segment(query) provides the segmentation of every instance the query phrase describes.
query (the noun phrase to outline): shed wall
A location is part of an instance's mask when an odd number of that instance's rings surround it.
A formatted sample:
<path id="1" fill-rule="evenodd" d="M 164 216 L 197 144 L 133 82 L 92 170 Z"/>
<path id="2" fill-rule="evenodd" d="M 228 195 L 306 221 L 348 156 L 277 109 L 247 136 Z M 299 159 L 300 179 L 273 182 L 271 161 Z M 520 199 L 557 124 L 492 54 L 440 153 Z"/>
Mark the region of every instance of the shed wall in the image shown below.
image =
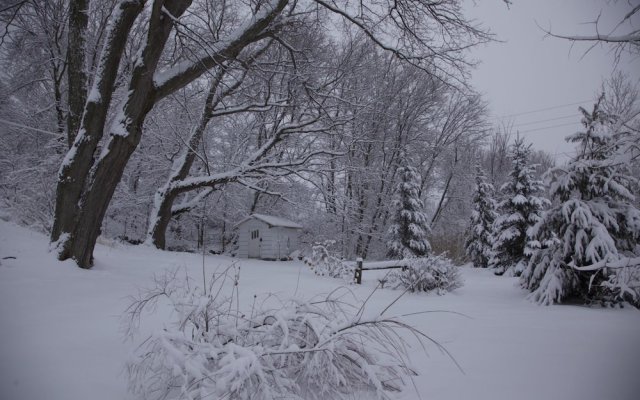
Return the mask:
<path id="1" fill-rule="evenodd" d="M 243 258 L 249 258 L 249 243 L 251 239 L 250 233 L 254 230 L 259 230 L 261 236 L 263 240 L 260 244 L 260 256 L 262 252 L 262 248 L 266 242 L 264 236 L 269 230 L 267 224 L 261 221 L 255 219 L 251 219 L 246 221 L 238 226 L 238 257 Z"/>
<path id="2" fill-rule="evenodd" d="M 237 256 L 241 258 L 249 258 L 249 248 L 251 240 L 251 232 L 255 230 L 259 230 L 259 238 L 262 239 L 259 243 L 259 258 L 271 260 L 282 259 L 286 257 L 299 247 L 299 230 L 294 228 L 288 228 L 275 226 L 270 228 L 266 223 L 256 219 L 250 219 L 238 225 L 238 252 Z"/>

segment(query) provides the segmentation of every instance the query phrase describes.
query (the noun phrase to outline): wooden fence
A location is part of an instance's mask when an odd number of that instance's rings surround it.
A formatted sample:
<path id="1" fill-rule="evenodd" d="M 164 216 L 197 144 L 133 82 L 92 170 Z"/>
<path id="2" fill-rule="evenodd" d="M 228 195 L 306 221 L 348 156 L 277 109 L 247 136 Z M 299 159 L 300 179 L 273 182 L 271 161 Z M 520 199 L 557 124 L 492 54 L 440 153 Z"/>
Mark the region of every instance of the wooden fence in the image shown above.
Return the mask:
<path id="1" fill-rule="evenodd" d="M 362 275 L 363 271 L 368 270 L 377 270 L 396 269 L 400 269 L 405 270 L 408 265 L 408 260 L 396 260 L 375 262 L 367 263 L 367 266 L 365 268 L 363 259 L 359 258 L 356 261 L 356 266 L 354 274 L 354 279 L 356 284 L 362 284 Z"/>

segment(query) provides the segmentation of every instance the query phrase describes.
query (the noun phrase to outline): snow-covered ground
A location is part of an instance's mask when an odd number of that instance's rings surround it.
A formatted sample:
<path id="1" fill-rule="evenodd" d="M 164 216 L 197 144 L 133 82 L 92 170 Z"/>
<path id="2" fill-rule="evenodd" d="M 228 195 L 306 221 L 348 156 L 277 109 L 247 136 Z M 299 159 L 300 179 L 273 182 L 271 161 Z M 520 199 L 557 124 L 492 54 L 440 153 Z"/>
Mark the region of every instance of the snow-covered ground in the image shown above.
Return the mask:
<path id="1" fill-rule="evenodd" d="M 411 353 L 412 361 L 420 376 L 398 397 L 404 399 L 529 399 L 632 400 L 640 398 L 640 311 L 630 308 L 608 309 L 567 306 L 542 307 L 529 303 L 514 278 L 496 277 L 487 271 L 463 268 L 464 287 L 444 296 L 417 294 L 407 294 L 391 308 L 392 314 L 403 314 L 421 311 L 450 311 L 409 316 L 405 320 L 445 346 L 465 371 L 461 373 L 452 361 L 433 346 L 427 346 L 426 353 L 418 346 Z M 133 398 L 126 390 L 125 362 L 134 350 L 137 342 L 124 340 L 120 318 L 128 303 L 127 298 L 141 288 L 151 286 L 150 277 L 168 269 L 182 267 L 195 277 L 202 276 L 202 259 L 197 255 L 156 251 L 144 246 L 99 245 L 96 250 L 96 266 L 91 270 L 80 270 L 70 262 L 59 263 L 47 250 L 47 239 L 40 234 L 0 221 L 0 399 L 41 400 L 108 400 Z M 341 284 L 337 280 L 315 277 L 301 262 L 268 262 L 236 259 L 241 264 L 240 283 L 241 302 L 249 302 L 254 294 L 273 293 L 282 298 L 289 296 L 308 297 L 331 291 Z M 367 305 L 373 310 L 385 308 L 400 292 L 385 289 L 377 292 Z M 350 288 L 361 298 L 365 298 L 377 282 L 365 270 L 363 286 Z M 206 258 L 206 267 L 209 273 L 235 260 L 212 255 Z M 161 316 L 155 315 L 148 326 L 162 326 Z"/>

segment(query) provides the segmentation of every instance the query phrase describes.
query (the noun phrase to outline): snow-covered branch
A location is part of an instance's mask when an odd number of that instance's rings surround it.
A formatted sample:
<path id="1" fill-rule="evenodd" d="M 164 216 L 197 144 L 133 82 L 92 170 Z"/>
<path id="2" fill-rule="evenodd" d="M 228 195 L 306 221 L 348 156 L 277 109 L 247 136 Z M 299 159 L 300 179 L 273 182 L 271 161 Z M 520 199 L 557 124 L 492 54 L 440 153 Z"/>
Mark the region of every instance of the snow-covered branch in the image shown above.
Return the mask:
<path id="1" fill-rule="evenodd" d="M 565 35 L 555 34 L 548 32 L 551 36 L 558 38 L 565 39 L 572 41 L 606 42 L 611 43 L 632 43 L 636 42 L 640 43 L 640 32 L 633 32 L 629 34 L 621 35 L 618 36 L 614 35 L 600 34 L 600 33 L 593 35 Z"/>
<path id="2" fill-rule="evenodd" d="M 616 61 L 618 60 L 622 51 L 626 49 L 629 52 L 634 53 L 640 52 L 640 30 L 633 28 L 631 31 L 620 34 L 615 33 L 625 22 L 629 22 L 632 17 L 640 11 L 640 6 L 635 6 L 611 29 L 609 33 L 601 33 L 599 23 L 600 15 L 593 23 L 595 29 L 595 33 L 591 35 L 577 35 L 553 33 L 548 29 L 542 29 L 547 34 L 553 37 L 574 42 L 583 42 L 592 43 L 593 45 L 587 49 L 585 53 L 588 53 L 598 43 L 611 45 L 615 50 Z"/>
<path id="3" fill-rule="evenodd" d="M 244 163 L 240 166 L 224 172 L 198 177 L 189 178 L 179 182 L 174 183 L 171 188 L 174 191 L 180 193 L 204 187 L 214 187 L 233 182 L 237 182 L 242 177 L 251 177 L 256 178 L 259 176 L 271 175 L 276 176 L 285 176 L 294 173 L 292 168 L 302 166 L 309 162 L 311 159 L 321 155 L 329 155 L 336 156 L 342 154 L 320 150 L 305 154 L 301 157 L 289 161 L 273 162 Z M 263 154 L 254 153 L 253 157 L 260 158 Z M 285 171 L 279 175 L 278 171 Z"/>
<path id="4" fill-rule="evenodd" d="M 574 269 L 578 271 L 589 272 L 594 272 L 605 268 L 616 269 L 639 267 L 640 265 L 640 257 L 620 257 L 622 258 L 610 259 L 606 258 L 596 263 L 589 265 L 579 267 L 574 265 L 571 262 L 570 266 Z"/>
<path id="5" fill-rule="evenodd" d="M 265 38 L 266 31 L 270 25 L 280 14 L 289 0 L 271 0 L 262 5 L 257 13 L 249 18 L 247 22 L 239 27 L 225 39 L 214 45 L 214 51 L 208 52 L 195 60 L 186 60 L 167 70 L 157 73 L 154 77 L 154 83 L 156 87 L 156 94 L 158 98 L 162 98 L 185 86 L 212 68 L 238 56 L 242 50 L 250 44 Z"/>
<path id="6" fill-rule="evenodd" d="M 294 204 L 294 202 L 288 198 L 287 198 L 285 194 L 281 192 L 272 191 L 254 184 L 253 184 L 245 179 L 237 179 L 237 183 L 250 189 L 256 192 L 270 196 L 276 197 L 290 204 Z"/>
<path id="7" fill-rule="evenodd" d="M 207 188 L 202 191 L 195 196 L 190 199 L 172 207 L 171 210 L 171 215 L 176 216 L 182 213 L 187 212 L 198 206 L 203 200 L 213 192 L 213 188 Z"/>

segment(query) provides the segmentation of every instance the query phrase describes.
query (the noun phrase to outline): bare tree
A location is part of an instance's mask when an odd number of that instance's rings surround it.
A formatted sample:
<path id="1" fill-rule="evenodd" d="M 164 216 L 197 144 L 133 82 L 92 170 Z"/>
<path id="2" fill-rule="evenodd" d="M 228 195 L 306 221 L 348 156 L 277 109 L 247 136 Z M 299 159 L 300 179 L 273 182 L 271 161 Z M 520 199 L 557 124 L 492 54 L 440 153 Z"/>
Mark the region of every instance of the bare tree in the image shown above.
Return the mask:
<path id="1" fill-rule="evenodd" d="M 483 162 L 485 169 L 488 173 L 491 184 L 498 189 L 506 180 L 511 167 L 511 162 L 509 154 L 509 147 L 513 137 L 512 126 L 508 124 L 504 123 L 495 128 L 491 136 L 485 153 Z"/>
<path id="2" fill-rule="evenodd" d="M 82 122 L 75 141 L 61 168 L 57 194 L 56 213 L 51 237 L 58 245 L 60 259 L 74 258 L 81 267 L 90 267 L 92 263 L 92 254 L 106 210 L 128 160 L 141 139 L 141 128 L 147 114 L 159 100 L 193 81 L 210 69 L 227 59 L 236 57 L 245 47 L 265 37 L 276 16 L 285 8 L 286 1 L 282 0 L 264 6 L 250 17 L 248 24 L 236 30 L 217 50 L 204 52 L 202 56 L 194 60 L 186 60 L 161 73 L 157 71 L 168 40 L 180 18 L 191 4 L 189 0 L 154 1 L 146 22 L 146 37 L 130 74 L 127 97 L 110 127 L 105 126 L 120 62 L 126 42 L 134 22 L 144 10 L 144 2 L 121 1 L 114 12 L 90 93 L 83 113 Z M 110 138 L 99 158 L 94 156 L 105 128 L 109 130 Z"/>
<path id="3" fill-rule="evenodd" d="M 327 222 L 320 222 L 327 237 L 340 238 L 341 250 L 345 257 L 383 257 L 387 228 L 391 214 L 390 206 L 402 152 L 421 170 L 422 199 L 433 193 L 443 194 L 440 209 L 447 208 L 453 192 L 450 188 L 458 185 L 463 166 L 447 162 L 453 160 L 456 147 L 465 152 L 480 143 L 485 131 L 483 102 L 474 94 L 452 89 L 438 80 L 429 78 L 418 68 L 410 67 L 381 53 L 369 50 L 365 56 L 360 56 L 359 67 L 353 70 L 353 77 L 347 79 L 341 87 L 342 92 L 355 94 L 341 112 L 353 114 L 353 120 L 342 128 L 340 139 L 330 143 L 344 148 L 346 155 L 322 171 L 316 171 L 314 183 L 319 190 L 325 205 Z M 346 48 L 357 54 L 358 49 Z"/>
<path id="4" fill-rule="evenodd" d="M 207 127 L 210 121 L 217 116 L 234 114 L 258 108 L 264 104 L 247 104 L 236 107 L 219 107 L 222 101 L 236 90 L 242 83 L 247 72 L 246 70 L 241 71 L 237 77 L 229 73 L 230 66 L 219 66 L 212 78 L 200 118 L 192 129 L 181 152 L 174 161 L 167 182 L 157 191 L 150 219 L 150 225 L 148 231 L 148 240 L 156 247 L 164 249 L 165 245 L 165 232 L 171 218 L 195 207 L 201 199 L 211 193 L 211 188 L 189 202 L 176 207 L 173 206 L 175 198 L 184 190 L 178 190 L 178 184 L 182 182 L 187 178 L 195 160 L 199 156 L 198 151 Z M 231 82 L 224 82 L 224 77 L 231 75 Z"/>
<path id="5" fill-rule="evenodd" d="M 38 111 L 43 114 L 42 110 L 52 110 L 55 120 L 55 131 L 62 136 L 65 131 L 66 108 L 65 103 L 65 73 L 67 69 L 66 54 L 66 21 L 68 12 L 66 2 L 60 0 L 52 1 L 22 2 L 0 13 L 0 23 L 5 27 L 1 37 L 2 47 L 2 64 L 8 76 L 9 95 L 13 96 L 16 92 L 25 95 L 34 94 L 33 103 L 39 103 Z"/>
<path id="6" fill-rule="evenodd" d="M 613 49 L 617 61 L 619 61 L 621 55 L 626 52 L 635 55 L 640 54 L 640 29 L 638 25 L 638 16 L 640 16 L 640 5 L 633 5 L 630 0 L 628 4 L 631 8 L 613 28 L 608 29 L 606 33 L 601 32 L 600 14 L 593 23 L 595 33 L 590 35 L 583 35 L 561 34 L 545 30 L 548 35 L 558 38 L 568 40 L 574 43 L 581 42 L 591 43 L 591 45 L 586 52 L 587 53 L 598 44 L 607 46 Z M 627 31 L 620 31 L 625 28 Z M 616 0 L 611 3 L 617 3 Z"/>
<path id="7" fill-rule="evenodd" d="M 159 102 L 229 62 L 245 59 L 254 50 L 282 30 L 316 19 L 321 24 L 337 18 L 344 20 L 349 30 L 359 32 L 378 47 L 447 84 L 464 85 L 469 63 L 464 56 L 467 47 L 492 39 L 488 33 L 462 17 L 460 0 L 432 2 L 420 0 L 403 0 L 376 2 L 332 1 L 314 0 L 304 3 L 287 0 L 273 0 L 257 2 L 207 2 L 200 0 L 121 0 L 112 2 L 77 1 L 57 20 L 62 45 L 56 58 L 66 69 L 66 75 L 59 69 L 56 76 L 67 81 L 67 100 L 61 93 L 56 95 L 60 106 L 59 129 L 66 121 L 68 142 L 73 142 L 60 168 L 56 196 L 55 213 L 51 235 L 60 259 L 74 258 L 80 267 L 91 267 L 93 249 L 109 204 L 131 156 L 140 143 L 146 118 Z M 19 2 L 14 6 L 1 9 L 7 28 L 27 14 L 26 2 Z M 90 10 L 97 4 L 109 11 L 92 16 Z M 287 42 L 278 40 L 278 45 L 293 51 Z M 98 48 L 97 57 L 91 53 Z"/>
<path id="8" fill-rule="evenodd" d="M 318 30 L 308 23 L 302 31 L 293 25 L 289 32 L 281 32 L 250 54 L 250 58 L 220 67 L 213 78 L 201 115 L 191 130 L 180 155 L 175 159 L 167 181 L 156 193 L 150 219 L 147 241 L 160 249 L 166 246 L 165 232 L 171 218 L 192 210 L 205 197 L 229 184 L 239 184 L 251 189 L 254 197 L 249 212 L 255 212 L 263 196 L 282 198 L 282 194 L 268 188 L 289 175 L 299 173 L 311 160 L 321 156 L 334 155 L 339 152 L 325 149 L 321 136 L 340 125 L 343 118 L 335 116 L 336 101 L 329 96 L 339 79 L 326 79 L 322 65 L 335 62 L 326 50 L 328 42 Z M 224 154 L 208 155 L 199 148 L 209 124 L 219 127 L 231 119 L 237 122 L 233 140 L 228 133 L 219 132 L 214 140 L 232 142 L 245 135 L 246 140 L 238 142 L 239 147 L 228 149 L 237 156 L 220 163 Z M 285 130 L 279 130 L 282 125 L 294 121 L 309 123 L 301 130 L 291 126 Z M 210 176 L 210 182 L 190 186 L 184 181 Z M 201 164 L 200 170 L 190 172 L 196 160 Z M 186 193 L 194 191 L 200 192 L 187 198 Z M 275 43 L 287 43 L 281 46 L 270 46 Z M 180 195 L 182 200 L 174 205 Z M 246 121 L 243 127 L 238 121 Z"/>

